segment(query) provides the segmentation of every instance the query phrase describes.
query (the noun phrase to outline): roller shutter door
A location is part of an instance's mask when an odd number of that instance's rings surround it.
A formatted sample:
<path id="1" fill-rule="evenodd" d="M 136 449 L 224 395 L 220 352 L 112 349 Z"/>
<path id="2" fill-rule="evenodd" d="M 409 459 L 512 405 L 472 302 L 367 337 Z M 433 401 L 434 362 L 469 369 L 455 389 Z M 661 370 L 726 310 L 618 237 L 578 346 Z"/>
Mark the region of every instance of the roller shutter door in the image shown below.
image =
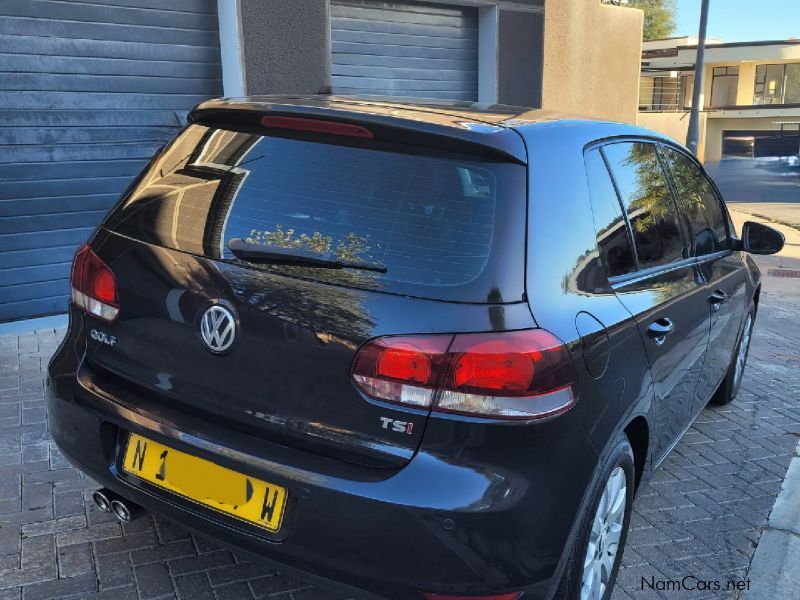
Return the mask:
<path id="1" fill-rule="evenodd" d="M 157 149 L 175 133 L 187 111 L 200 100 L 222 94 L 216 0 L 94 0 L 90 2 L 39 0 L 3 0 L 0 4 L 0 204 L 0 321 L 62 312 L 66 310 L 70 261 L 77 246 L 86 239 L 105 213 Z"/>
<path id="2" fill-rule="evenodd" d="M 364 0 L 335 0 L 331 3 L 332 85 L 334 93 L 350 95 L 381 95 L 477 101 L 478 93 L 478 17 L 476 8 Z"/>

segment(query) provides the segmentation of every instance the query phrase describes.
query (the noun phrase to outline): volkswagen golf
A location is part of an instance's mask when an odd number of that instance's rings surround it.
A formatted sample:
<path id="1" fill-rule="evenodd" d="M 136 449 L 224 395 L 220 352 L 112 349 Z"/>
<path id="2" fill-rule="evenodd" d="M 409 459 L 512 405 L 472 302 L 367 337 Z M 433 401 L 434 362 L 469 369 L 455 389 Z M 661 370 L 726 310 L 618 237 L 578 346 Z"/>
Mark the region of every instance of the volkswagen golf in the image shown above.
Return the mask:
<path id="1" fill-rule="evenodd" d="M 634 495 L 708 402 L 728 403 L 740 388 L 761 290 L 759 271 L 749 255 L 779 252 L 782 234 L 750 221 L 737 236 L 718 190 L 692 155 L 674 141 L 635 126 L 579 119 L 539 110 L 440 102 L 398 102 L 324 96 L 227 99 L 204 102 L 191 111 L 188 125 L 153 158 L 73 259 L 68 333 L 49 366 L 47 393 L 51 433 L 64 454 L 102 487 L 93 495 L 99 507 L 126 521 L 147 510 L 291 574 L 356 594 L 426 600 L 547 598 L 608 599 L 624 549 Z"/>

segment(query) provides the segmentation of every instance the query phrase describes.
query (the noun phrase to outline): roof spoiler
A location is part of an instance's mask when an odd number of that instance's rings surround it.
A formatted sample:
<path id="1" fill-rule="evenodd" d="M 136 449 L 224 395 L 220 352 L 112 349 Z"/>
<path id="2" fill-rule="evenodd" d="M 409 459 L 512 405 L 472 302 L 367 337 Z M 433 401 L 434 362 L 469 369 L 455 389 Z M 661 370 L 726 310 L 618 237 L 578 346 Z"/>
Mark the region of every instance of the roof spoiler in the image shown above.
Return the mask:
<path id="1" fill-rule="evenodd" d="M 373 105 L 338 103 L 334 106 L 286 104 L 271 102 L 213 100 L 199 104 L 188 115 L 188 123 L 223 125 L 258 129 L 275 133 L 281 128 L 262 125 L 262 119 L 272 123 L 281 121 L 278 117 L 294 117 L 295 121 L 314 120 L 320 123 L 345 124 L 368 130 L 372 134 L 371 138 L 359 140 L 360 144 L 375 141 L 421 146 L 437 150 L 478 156 L 486 159 L 527 164 L 526 148 L 521 136 L 513 129 L 480 122 L 471 122 L 465 118 L 444 114 L 439 115 L 441 123 L 433 122 L 429 112 L 418 112 L 416 120 L 413 108 L 401 111 Z M 331 134 L 337 127 L 320 127 L 315 130 L 305 128 L 285 127 L 296 134 L 315 135 Z"/>

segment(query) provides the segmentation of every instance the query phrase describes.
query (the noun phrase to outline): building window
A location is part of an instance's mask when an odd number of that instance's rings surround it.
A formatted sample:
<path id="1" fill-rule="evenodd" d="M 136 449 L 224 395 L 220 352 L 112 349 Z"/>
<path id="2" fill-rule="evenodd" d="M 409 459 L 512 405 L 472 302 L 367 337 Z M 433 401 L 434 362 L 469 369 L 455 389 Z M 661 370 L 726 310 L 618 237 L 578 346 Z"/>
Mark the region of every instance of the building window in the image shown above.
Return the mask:
<path id="1" fill-rule="evenodd" d="M 681 85 L 683 77 L 671 76 L 649 76 L 640 78 L 640 105 L 639 110 L 646 111 L 667 112 L 671 112 L 679 110 L 681 99 L 683 95 Z"/>
<path id="2" fill-rule="evenodd" d="M 682 108 L 685 110 L 690 110 L 692 106 L 694 81 L 694 75 L 681 75 L 680 81 Z"/>
<path id="3" fill-rule="evenodd" d="M 756 67 L 756 74 L 753 104 L 757 105 L 774 104 L 793 104 L 800 103 L 800 62 L 791 64 L 761 64 Z"/>
<path id="4" fill-rule="evenodd" d="M 713 67 L 713 74 L 711 100 L 710 106 L 714 108 L 732 106 L 736 105 L 739 70 L 738 66 L 730 66 L 726 67 Z"/>
<path id="5" fill-rule="evenodd" d="M 799 63 L 785 65 L 786 72 L 785 85 L 784 100 L 786 104 L 800 104 L 800 63 Z"/>

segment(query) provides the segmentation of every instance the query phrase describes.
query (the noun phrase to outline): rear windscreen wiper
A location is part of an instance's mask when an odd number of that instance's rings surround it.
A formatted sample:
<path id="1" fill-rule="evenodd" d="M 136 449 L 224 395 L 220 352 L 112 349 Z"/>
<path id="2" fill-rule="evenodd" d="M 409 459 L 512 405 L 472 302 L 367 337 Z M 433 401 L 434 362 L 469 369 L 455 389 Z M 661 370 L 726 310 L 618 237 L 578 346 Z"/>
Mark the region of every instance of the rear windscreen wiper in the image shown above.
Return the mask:
<path id="1" fill-rule="evenodd" d="M 332 252 L 316 252 L 295 248 L 287 248 L 274 245 L 256 244 L 248 243 L 238 237 L 228 240 L 227 246 L 237 258 L 254 263 L 274 264 L 334 269 L 354 269 L 384 273 L 388 272 L 386 267 L 374 264 L 346 261 L 340 259 Z"/>

